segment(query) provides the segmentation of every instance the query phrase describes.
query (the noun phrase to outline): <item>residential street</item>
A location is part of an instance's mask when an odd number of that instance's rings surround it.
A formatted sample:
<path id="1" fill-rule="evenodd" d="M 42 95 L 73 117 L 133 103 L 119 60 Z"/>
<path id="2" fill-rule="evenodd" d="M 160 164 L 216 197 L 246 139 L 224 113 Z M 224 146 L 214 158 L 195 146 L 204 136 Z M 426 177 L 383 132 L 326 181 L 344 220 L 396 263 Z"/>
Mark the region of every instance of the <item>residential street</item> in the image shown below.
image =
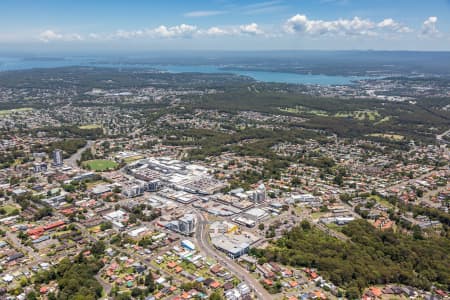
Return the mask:
<path id="1" fill-rule="evenodd" d="M 260 284 L 258 280 L 236 263 L 232 259 L 227 257 L 221 253 L 217 252 L 214 248 L 210 243 L 208 235 L 207 220 L 201 212 L 197 212 L 198 222 L 196 227 L 195 238 L 200 250 L 204 252 L 208 256 L 213 257 L 220 263 L 245 282 L 254 290 L 257 297 L 264 300 L 269 299 L 273 299 L 272 295 L 270 295 L 264 287 Z"/>

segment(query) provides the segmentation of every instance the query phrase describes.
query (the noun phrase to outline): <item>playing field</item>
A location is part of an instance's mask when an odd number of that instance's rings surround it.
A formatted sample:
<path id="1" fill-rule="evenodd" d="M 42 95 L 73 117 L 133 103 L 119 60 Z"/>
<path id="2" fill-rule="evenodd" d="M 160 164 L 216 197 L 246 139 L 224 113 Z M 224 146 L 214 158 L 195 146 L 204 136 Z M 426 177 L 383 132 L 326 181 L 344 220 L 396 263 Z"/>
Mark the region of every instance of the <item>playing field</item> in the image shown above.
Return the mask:
<path id="1" fill-rule="evenodd" d="M 78 127 L 81 129 L 88 130 L 91 129 L 103 128 L 99 125 L 95 124 L 92 124 L 88 125 L 84 125 Z"/>
<path id="2" fill-rule="evenodd" d="M 7 205 L 9 204 L 2 206 L 0 207 L 5 213 L 5 215 L 9 215 L 11 213 L 15 210 L 17 209 L 20 210 L 20 207 L 12 206 L 14 205 Z"/>
<path id="3" fill-rule="evenodd" d="M 377 111 L 369 110 L 359 110 L 361 111 L 343 112 L 339 112 L 335 114 L 335 117 L 347 118 L 349 117 L 362 121 L 366 120 L 373 121 L 377 120 L 381 117 L 379 113 Z"/>
<path id="4" fill-rule="evenodd" d="M 328 116 L 328 114 L 327 112 L 323 110 L 311 109 L 306 107 L 300 106 L 296 106 L 295 108 L 289 107 L 283 108 L 279 108 L 279 110 L 290 113 L 299 114 L 310 114 L 320 116 Z"/>
<path id="5" fill-rule="evenodd" d="M 19 109 L 2 110 L 0 110 L 0 116 L 4 116 L 9 115 L 15 113 L 25 112 L 32 111 L 32 108 L 17 108 Z"/>
<path id="6" fill-rule="evenodd" d="M 390 134 L 376 133 L 372 133 L 374 134 L 370 134 L 367 136 L 379 137 L 396 141 L 400 141 L 404 139 L 405 137 L 401 135 L 395 134 Z"/>
<path id="7" fill-rule="evenodd" d="M 96 171 L 102 171 L 111 170 L 115 169 L 118 165 L 116 162 L 109 160 L 104 160 L 98 159 L 100 160 L 91 160 L 83 162 L 83 166 L 87 167 L 91 170 Z"/>

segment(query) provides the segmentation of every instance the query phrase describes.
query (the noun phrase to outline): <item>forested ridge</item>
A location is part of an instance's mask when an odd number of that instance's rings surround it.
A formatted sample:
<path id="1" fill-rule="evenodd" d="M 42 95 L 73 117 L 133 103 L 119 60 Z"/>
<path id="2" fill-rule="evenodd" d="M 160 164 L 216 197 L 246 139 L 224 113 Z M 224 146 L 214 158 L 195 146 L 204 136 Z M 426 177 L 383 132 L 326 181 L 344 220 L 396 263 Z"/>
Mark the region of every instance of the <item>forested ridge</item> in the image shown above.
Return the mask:
<path id="1" fill-rule="evenodd" d="M 379 231 L 363 220 L 356 220 L 343 228 L 343 233 L 351 238 L 351 242 L 340 241 L 305 223 L 292 229 L 266 249 L 251 249 L 251 253 L 255 255 L 262 261 L 274 261 L 297 267 L 306 267 L 317 268 L 320 274 L 337 285 L 346 288 L 350 295 L 359 295 L 363 289 L 373 284 L 400 283 L 428 290 L 433 285 L 440 286 L 446 289 L 450 288 L 450 259 L 449 254 L 450 240 L 446 238 L 415 239 L 389 231 Z"/>

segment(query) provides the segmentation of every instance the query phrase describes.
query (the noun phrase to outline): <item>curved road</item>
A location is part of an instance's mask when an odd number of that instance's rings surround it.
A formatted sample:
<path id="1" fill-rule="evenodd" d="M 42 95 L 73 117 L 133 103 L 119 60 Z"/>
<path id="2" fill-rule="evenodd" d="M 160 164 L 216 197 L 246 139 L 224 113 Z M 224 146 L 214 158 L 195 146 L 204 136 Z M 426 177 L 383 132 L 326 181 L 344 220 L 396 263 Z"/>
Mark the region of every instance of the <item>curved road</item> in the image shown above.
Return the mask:
<path id="1" fill-rule="evenodd" d="M 195 238 L 199 247 L 207 256 L 214 257 L 220 264 L 224 266 L 228 269 L 239 278 L 250 286 L 254 290 L 256 295 L 258 299 L 268 300 L 269 299 L 273 299 L 272 295 L 268 293 L 266 289 L 260 284 L 258 280 L 231 259 L 227 257 L 225 257 L 220 253 L 218 254 L 213 246 L 210 244 L 208 235 L 207 220 L 201 212 L 196 211 L 198 218 L 195 235 Z"/>
<path id="2" fill-rule="evenodd" d="M 436 140 L 437 138 L 438 142 L 442 142 L 444 137 L 445 137 L 445 136 L 450 134 L 450 129 L 446 131 L 441 134 L 436 135 Z"/>
<path id="3" fill-rule="evenodd" d="M 64 164 L 73 168 L 74 168 L 78 167 L 77 162 L 78 159 L 79 161 L 81 157 L 81 153 L 92 146 L 94 143 L 94 141 L 90 140 L 88 140 L 85 146 L 79 149 L 78 150 L 77 152 L 67 159 L 64 160 Z"/>

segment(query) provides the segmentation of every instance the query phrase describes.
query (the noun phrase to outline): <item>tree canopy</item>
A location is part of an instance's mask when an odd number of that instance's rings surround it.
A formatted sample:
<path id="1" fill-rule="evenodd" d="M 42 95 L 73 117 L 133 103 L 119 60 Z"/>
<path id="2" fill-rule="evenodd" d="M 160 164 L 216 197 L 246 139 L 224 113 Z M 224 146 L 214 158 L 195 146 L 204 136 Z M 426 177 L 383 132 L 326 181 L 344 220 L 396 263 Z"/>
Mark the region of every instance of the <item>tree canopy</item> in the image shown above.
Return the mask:
<path id="1" fill-rule="evenodd" d="M 303 225 L 294 228 L 266 249 L 251 249 L 251 253 L 257 256 L 261 261 L 276 261 L 290 266 L 317 268 L 322 276 L 330 280 L 335 284 L 353 292 L 356 290 L 361 291 L 368 286 L 374 284 L 397 283 L 409 285 L 428 290 L 432 284 L 448 289 L 450 285 L 450 259 L 448 255 L 448 249 L 450 249 L 450 239 L 439 237 L 420 240 L 416 240 L 411 237 L 398 234 L 391 231 L 379 231 L 364 220 L 356 220 L 343 228 L 343 233 L 351 238 L 351 242 L 345 242 L 332 237 L 313 227 Z"/>

